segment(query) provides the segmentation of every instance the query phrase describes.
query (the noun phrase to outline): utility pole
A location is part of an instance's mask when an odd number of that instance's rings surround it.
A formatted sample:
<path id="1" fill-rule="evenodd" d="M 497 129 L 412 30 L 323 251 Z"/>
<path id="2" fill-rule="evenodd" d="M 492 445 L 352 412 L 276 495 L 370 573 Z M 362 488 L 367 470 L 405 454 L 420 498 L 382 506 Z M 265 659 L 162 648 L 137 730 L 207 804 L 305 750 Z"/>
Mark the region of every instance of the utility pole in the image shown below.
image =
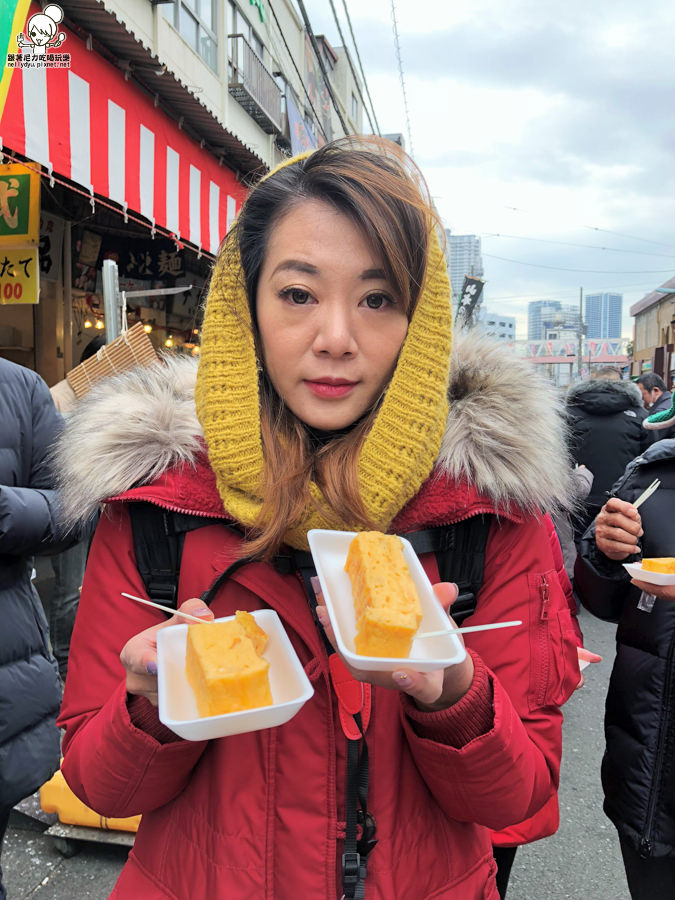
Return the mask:
<path id="1" fill-rule="evenodd" d="M 584 335 L 583 314 L 583 287 L 580 287 L 579 302 L 578 342 L 577 369 L 579 380 L 581 380 L 582 374 L 583 339 Z"/>

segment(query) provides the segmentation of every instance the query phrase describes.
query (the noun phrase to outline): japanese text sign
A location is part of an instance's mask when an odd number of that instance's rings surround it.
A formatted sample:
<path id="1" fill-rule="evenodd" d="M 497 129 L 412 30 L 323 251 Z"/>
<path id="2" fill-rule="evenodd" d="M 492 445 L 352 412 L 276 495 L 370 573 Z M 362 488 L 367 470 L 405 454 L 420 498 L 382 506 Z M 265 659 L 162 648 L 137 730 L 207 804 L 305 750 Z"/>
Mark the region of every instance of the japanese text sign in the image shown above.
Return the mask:
<path id="1" fill-rule="evenodd" d="M 39 274 L 38 251 L 36 247 L 10 248 L 0 248 L 0 304 L 38 304 L 39 286 Z"/>
<path id="2" fill-rule="evenodd" d="M 0 248 L 32 245 L 37 247 L 39 236 L 39 209 L 40 177 L 37 172 L 32 172 L 19 164 L 0 165 Z"/>

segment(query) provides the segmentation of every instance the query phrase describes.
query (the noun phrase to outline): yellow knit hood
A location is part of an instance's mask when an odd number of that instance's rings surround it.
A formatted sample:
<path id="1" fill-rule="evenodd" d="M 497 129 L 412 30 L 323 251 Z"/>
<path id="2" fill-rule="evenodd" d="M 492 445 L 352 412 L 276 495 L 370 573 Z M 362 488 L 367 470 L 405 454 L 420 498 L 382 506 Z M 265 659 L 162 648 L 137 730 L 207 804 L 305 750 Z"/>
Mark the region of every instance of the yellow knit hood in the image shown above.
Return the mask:
<path id="1" fill-rule="evenodd" d="M 447 420 L 451 325 L 450 289 L 445 262 L 436 233 L 431 231 L 425 283 L 415 309 L 393 376 L 361 452 L 358 468 L 362 504 L 373 522 L 385 532 L 400 509 L 415 495 L 432 470 L 439 451 Z M 253 330 L 238 250 L 234 241 L 227 241 L 216 263 L 208 293 L 195 397 L 198 417 L 203 429 L 210 460 L 225 509 L 247 528 L 256 523 L 262 506 L 261 489 L 264 464 L 260 427 L 260 407 L 257 360 Z M 359 526 L 322 514 L 327 505 L 318 486 L 312 482 L 310 489 L 316 504 L 308 502 L 302 521 L 289 528 L 285 536 L 286 544 L 299 549 L 307 549 L 306 531 L 315 527 L 357 531 Z"/>

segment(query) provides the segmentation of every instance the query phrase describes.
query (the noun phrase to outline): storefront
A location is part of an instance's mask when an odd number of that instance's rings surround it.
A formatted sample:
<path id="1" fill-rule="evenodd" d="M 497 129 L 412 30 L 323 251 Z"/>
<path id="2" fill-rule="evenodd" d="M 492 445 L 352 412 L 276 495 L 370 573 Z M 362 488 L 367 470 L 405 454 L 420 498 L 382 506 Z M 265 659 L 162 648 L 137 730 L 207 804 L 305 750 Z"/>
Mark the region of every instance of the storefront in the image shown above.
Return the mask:
<path id="1" fill-rule="evenodd" d="M 39 371 L 50 385 L 60 380 L 78 361 L 92 335 L 105 330 L 101 278 L 103 259 L 114 259 L 118 264 L 120 290 L 133 291 L 193 286 L 184 292 L 129 301 L 129 324 L 143 320 L 155 344 L 193 353 L 202 292 L 218 245 L 234 219 L 246 191 L 234 172 L 185 132 L 157 100 L 140 90 L 120 69 L 85 41 L 61 25 L 58 30 L 65 36 L 56 52 L 48 48 L 39 66 L 25 48 L 7 63 L 13 71 L 0 124 L 3 164 L 23 165 L 26 172 L 40 175 L 39 286 L 35 303 L 28 303 L 10 286 L 0 294 L 0 354 Z M 16 203 L 13 196 L 0 209 L 0 218 L 8 228 L 0 229 L 0 254 L 12 245 L 5 233 L 10 228 Z M 41 11 L 32 3 L 27 18 Z"/>

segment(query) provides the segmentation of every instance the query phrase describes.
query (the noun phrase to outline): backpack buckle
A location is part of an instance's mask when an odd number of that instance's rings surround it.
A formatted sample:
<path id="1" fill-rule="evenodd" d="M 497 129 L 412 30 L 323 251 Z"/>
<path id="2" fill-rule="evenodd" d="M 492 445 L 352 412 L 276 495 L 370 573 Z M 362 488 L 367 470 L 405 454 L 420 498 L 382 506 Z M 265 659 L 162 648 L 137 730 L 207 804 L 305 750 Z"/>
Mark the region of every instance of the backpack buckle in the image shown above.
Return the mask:
<path id="1" fill-rule="evenodd" d="M 173 583 L 151 581 L 148 585 L 148 593 L 151 599 L 157 602 L 161 602 L 176 609 L 177 593 L 177 586 Z"/>
<path id="2" fill-rule="evenodd" d="M 360 867 L 361 859 L 360 854 L 356 851 L 350 851 L 342 854 L 342 880 L 343 886 L 354 885 L 358 882 L 360 873 Z"/>

